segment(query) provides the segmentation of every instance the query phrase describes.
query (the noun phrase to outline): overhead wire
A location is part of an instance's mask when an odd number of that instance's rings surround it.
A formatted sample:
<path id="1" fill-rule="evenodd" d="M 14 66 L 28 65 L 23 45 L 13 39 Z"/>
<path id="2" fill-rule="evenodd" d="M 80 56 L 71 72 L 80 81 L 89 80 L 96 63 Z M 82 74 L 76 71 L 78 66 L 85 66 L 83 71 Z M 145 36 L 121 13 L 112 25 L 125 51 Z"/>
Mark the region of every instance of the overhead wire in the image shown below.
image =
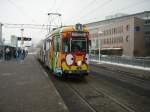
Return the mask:
<path id="1" fill-rule="evenodd" d="M 134 8 L 136 5 L 143 4 L 144 3 L 144 1 L 146 1 L 146 0 L 139 1 L 135 3 L 135 2 L 133 4 L 130 4 L 126 6 L 119 9 L 116 9 L 120 11 L 120 10 L 124 10 L 129 8 Z M 81 18 L 83 18 L 89 14 L 93 14 L 96 13 L 97 11 L 94 11 L 98 9 L 98 7 L 92 10 L 89 13 L 87 13 L 88 14 L 79 18 L 75 19 L 77 21 L 80 20 Z M 104 8 L 104 6 L 108 5 L 107 2 L 112 1 L 112 0 L 108 0 L 106 2 L 104 5 L 103 4 L 101 8 L 103 7 Z M 95 19 L 97 17 L 97 15 L 92 18 L 89 20 Z M 113 13 L 114 11 L 111 11 L 110 13 Z M 105 13 L 101 14 L 102 15 Z M 135 6 L 133 7 L 133 6 Z M 106 4 L 106 5 L 105 4 Z M 100 6 L 99 6 L 100 7 Z"/>
<path id="2" fill-rule="evenodd" d="M 145 3 L 143 2 L 148 0 L 141 0 L 137 2 L 133 2 L 133 3 L 119 9 L 116 10 L 123 10 L 131 8 L 129 9 L 134 8 L 135 8 L 135 6 L 140 4 Z M 133 8 L 133 6 L 134 6 L 134 7 Z M 112 12 L 113 12 L 113 11 L 112 10 Z"/>
<path id="3" fill-rule="evenodd" d="M 18 5 L 16 5 L 16 3 L 13 1 L 12 0 L 7 0 L 9 3 L 15 7 L 22 15 L 28 19 L 31 17 L 28 13 L 25 12 L 21 7 L 18 6 Z M 32 21 L 36 23 L 36 20 L 33 19 L 30 19 Z M 25 14 L 26 16 L 24 16 Z M 26 16 L 27 16 L 27 17 Z"/>
<path id="4" fill-rule="evenodd" d="M 96 2 L 96 0 L 92 0 L 78 12 L 80 12 L 80 15 L 83 13 L 88 9 L 89 9 L 89 6 L 92 6 L 90 5 Z M 83 10 L 84 10 L 84 11 L 83 12 Z"/>
<path id="5" fill-rule="evenodd" d="M 7 28 L 25 28 L 38 29 L 45 29 L 46 31 L 47 27 L 51 26 L 49 25 L 48 25 L 42 24 L 44 25 L 36 24 L 16 24 L 8 23 L 4 23 L 4 27 Z"/>
<path id="6" fill-rule="evenodd" d="M 53 0 L 53 4 L 51 8 L 52 13 L 54 11 L 55 11 L 56 0 Z"/>
<path id="7" fill-rule="evenodd" d="M 134 2 L 131 4 L 125 6 L 121 8 L 117 9 L 113 11 L 113 10 L 108 13 L 113 14 L 113 12 L 115 12 L 119 10 L 120 12 L 120 10 L 124 10 L 128 9 L 135 8 L 135 6 L 139 5 L 140 3 L 140 5 L 144 3 L 144 1 L 148 1 L 146 0 L 141 0 L 137 2 Z M 105 13 L 100 14 L 103 15 Z M 134 7 L 133 8 L 133 6 L 134 6 Z M 91 19 L 92 19 L 92 18 L 91 17 Z"/>
<path id="8" fill-rule="evenodd" d="M 60 4 L 58 4 L 58 8 L 57 8 L 56 12 L 58 12 L 58 10 L 62 8 L 63 5 L 61 4 L 65 4 L 65 1 L 63 0 L 61 0 Z"/>
<path id="9" fill-rule="evenodd" d="M 92 1 L 88 2 L 88 4 L 87 4 L 82 8 L 80 9 L 78 14 L 80 14 L 77 16 L 84 14 L 82 13 L 86 12 L 86 10 L 90 7 L 88 6 L 92 6 L 90 5 L 94 3 L 98 0 L 90 0 Z M 70 18 L 67 19 L 70 20 Z M 75 19 L 71 20 L 72 21 Z M 84 10 L 84 11 L 83 12 L 83 10 Z"/>
<path id="10" fill-rule="evenodd" d="M 95 13 L 95 9 L 96 10 L 99 8 L 104 8 L 107 4 L 108 6 L 108 2 L 109 3 L 113 0 L 108 0 L 102 3 L 92 10 L 91 10 L 87 13 L 86 13 L 82 16 L 81 16 L 73 21 L 77 21 L 81 19 L 81 18 L 88 17 L 88 15 L 93 14 L 91 13 Z"/>

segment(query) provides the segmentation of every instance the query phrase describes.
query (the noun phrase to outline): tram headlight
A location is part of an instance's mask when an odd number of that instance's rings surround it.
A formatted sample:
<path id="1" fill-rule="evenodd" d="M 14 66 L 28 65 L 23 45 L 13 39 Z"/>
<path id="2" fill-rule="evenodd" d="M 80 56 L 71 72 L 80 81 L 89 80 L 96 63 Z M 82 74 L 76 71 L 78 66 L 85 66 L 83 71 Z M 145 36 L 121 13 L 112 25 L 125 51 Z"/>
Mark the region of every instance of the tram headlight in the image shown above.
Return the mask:
<path id="1" fill-rule="evenodd" d="M 69 66 L 73 64 L 74 62 L 74 58 L 72 54 L 67 54 L 66 57 L 66 62 L 68 66 L 69 64 Z"/>
<path id="2" fill-rule="evenodd" d="M 77 65 L 80 66 L 82 65 L 82 61 L 77 61 Z"/>
<path id="3" fill-rule="evenodd" d="M 89 63 L 89 55 L 87 53 L 85 57 L 85 61 L 88 65 Z"/>

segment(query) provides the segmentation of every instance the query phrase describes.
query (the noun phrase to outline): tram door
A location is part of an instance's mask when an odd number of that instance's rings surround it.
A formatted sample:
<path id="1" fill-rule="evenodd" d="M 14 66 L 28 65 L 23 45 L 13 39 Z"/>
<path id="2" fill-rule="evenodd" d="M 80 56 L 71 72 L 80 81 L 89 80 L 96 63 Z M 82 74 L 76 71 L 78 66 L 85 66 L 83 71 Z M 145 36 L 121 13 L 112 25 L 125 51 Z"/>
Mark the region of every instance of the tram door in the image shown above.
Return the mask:
<path id="1" fill-rule="evenodd" d="M 51 42 L 50 44 L 50 39 L 47 39 L 45 45 L 46 43 L 45 56 L 45 63 L 49 68 L 49 63 L 50 59 L 49 58 L 50 46 Z"/>

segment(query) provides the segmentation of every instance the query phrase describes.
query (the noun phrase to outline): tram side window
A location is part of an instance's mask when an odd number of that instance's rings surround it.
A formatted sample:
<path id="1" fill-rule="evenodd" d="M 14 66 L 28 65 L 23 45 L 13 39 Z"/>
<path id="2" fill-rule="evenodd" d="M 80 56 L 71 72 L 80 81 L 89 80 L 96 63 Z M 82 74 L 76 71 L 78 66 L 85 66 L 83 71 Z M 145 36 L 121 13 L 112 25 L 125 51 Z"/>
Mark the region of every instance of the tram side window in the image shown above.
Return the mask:
<path id="1" fill-rule="evenodd" d="M 55 51 L 58 52 L 60 51 L 60 38 L 56 38 L 54 39 Z"/>
<path id="2" fill-rule="evenodd" d="M 46 50 L 49 50 L 50 48 L 50 41 L 48 39 L 46 42 Z"/>
<path id="3" fill-rule="evenodd" d="M 54 48 L 56 52 L 58 51 L 57 46 L 57 40 L 58 39 L 54 38 Z"/>
<path id="4" fill-rule="evenodd" d="M 87 43 L 87 52 L 89 52 L 89 48 L 91 48 L 91 40 L 88 40 Z"/>
<path id="5" fill-rule="evenodd" d="M 70 50 L 69 51 L 70 47 L 70 40 L 68 39 L 64 39 L 63 44 L 63 51 L 65 52 L 69 52 Z"/>
<path id="6" fill-rule="evenodd" d="M 60 38 L 57 38 L 57 51 L 60 52 L 60 44 L 61 46 L 60 42 Z"/>

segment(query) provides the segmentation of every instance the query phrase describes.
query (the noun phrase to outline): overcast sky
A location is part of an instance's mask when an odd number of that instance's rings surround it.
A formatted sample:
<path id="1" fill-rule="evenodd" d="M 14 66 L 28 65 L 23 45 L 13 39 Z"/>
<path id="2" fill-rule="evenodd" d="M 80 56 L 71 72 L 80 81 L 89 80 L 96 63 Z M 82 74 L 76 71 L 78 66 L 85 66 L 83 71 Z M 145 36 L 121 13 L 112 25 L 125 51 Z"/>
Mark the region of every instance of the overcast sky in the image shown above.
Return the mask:
<path id="1" fill-rule="evenodd" d="M 48 18 L 47 13 L 52 13 L 56 12 L 62 14 L 62 21 L 63 25 L 74 24 L 78 22 L 82 23 L 86 23 L 98 21 L 105 19 L 105 16 L 112 15 L 118 13 L 120 13 L 131 14 L 150 10 L 150 0 L 0 0 L 0 22 L 3 23 L 25 24 L 48 24 Z M 25 36 L 29 36 L 33 38 L 33 41 L 37 43 L 40 39 L 44 39 L 45 37 L 46 31 L 42 29 L 43 30 L 28 29 L 24 29 L 24 34 Z M 8 39 L 9 41 L 10 35 L 14 35 L 21 36 L 20 28 L 16 29 L 5 28 L 5 26 L 4 25 L 3 32 L 3 36 L 7 41 Z"/>

